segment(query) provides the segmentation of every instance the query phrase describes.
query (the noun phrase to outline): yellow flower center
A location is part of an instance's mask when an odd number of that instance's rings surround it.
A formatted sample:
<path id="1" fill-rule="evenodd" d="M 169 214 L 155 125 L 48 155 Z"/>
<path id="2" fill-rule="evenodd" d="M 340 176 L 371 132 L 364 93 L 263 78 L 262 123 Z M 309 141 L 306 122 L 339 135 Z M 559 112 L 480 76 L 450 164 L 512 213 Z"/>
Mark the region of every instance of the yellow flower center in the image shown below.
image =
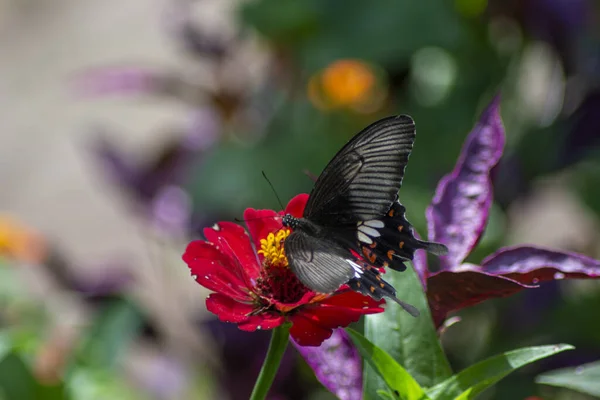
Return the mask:
<path id="1" fill-rule="evenodd" d="M 266 239 L 260 239 L 261 248 L 257 253 L 263 255 L 264 259 L 263 266 L 280 267 L 288 267 L 288 262 L 284 248 L 284 242 L 291 232 L 285 228 L 280 230 L 275 234 L 270 232 Z"/>

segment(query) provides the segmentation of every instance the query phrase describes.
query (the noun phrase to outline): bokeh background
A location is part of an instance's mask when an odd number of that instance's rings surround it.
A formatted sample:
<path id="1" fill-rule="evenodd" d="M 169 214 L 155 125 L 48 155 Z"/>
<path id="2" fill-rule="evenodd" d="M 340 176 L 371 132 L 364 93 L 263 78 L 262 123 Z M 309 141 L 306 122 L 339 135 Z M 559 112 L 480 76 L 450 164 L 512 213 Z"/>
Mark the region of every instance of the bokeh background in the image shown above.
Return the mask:
<path id="1" fill-rule="evenodd" d="M 215 221 L 240 218 L 245 207 L 279 209 L 278 201 L 261 174 L 264 170 L 284 203 L 297 193 L 310 191 L 313 178 L 346 140 L 372 121 L 391 114 L 408 113 L 416 120 L 418 136 L 400 196 L 417 231 L 426 232 L 424 213 L 439 179 L 453 167 L 462 143 L 483 108 L 496 92 L 502 92 L 502 114 L 507 132 L 507 148 L 495 175 L 495 202 L 486 235 L 469 261 L 474 262 L 502 245 L 530 243 L 579 252 L 600 259 L 600 4 L 592 0 L 433 0 L 429 1 L 235 0 L 92 1 L 88 0 L 0 0 L 0 386 L 6 399 L 247 399 L 267 348 L 268 332 L 246 333 L 216 321 L 204 308 L 205 290 L 195 283 L 180 258 L 186 243 Z M 575 392 L 536 385 L 533 378 L 540 372 L 600 359 L 600 285 L 592 281 L 551 283 L 508 299 L 484 303 L 461 313 L 463 320 L 443 334 L 443 343 L 456 370 L 493 354 L 520 346 L 564 342 L 578 349 L 520 370 L 481 397 L 485 399 L 589 399 Z M 310 370 L 290 348 L 272 392 L 272 399 L 333 399 L 318 383 Z"/>

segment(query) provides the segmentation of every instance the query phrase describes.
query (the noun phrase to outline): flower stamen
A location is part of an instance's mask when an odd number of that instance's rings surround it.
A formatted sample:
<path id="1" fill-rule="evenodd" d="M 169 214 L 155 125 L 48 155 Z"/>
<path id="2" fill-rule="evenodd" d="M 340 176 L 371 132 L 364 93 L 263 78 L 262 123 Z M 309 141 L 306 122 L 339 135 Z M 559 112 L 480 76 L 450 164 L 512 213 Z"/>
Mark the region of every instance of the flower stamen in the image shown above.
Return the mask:
<path id="1" fill-rule="evenodd" d="M 263 265 L 266 267 L 288 267 L 288 261 L 285 254 L 284 245 L 285 239 L 290 235 L 290 230 L 285 228 L 279 230 L 276 234 L 272 233 L 269 233 L 266 239 L 260 239 L 261 248 L 258 253 L 264 256 Z"/>

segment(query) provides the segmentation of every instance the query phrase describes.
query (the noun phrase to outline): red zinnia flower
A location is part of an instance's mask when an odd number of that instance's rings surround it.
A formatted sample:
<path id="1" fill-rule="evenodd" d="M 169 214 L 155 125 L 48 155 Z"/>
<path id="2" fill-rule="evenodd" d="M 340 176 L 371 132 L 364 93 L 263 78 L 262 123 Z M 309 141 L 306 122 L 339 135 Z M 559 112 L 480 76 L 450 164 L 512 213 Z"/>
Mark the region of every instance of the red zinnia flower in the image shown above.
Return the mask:
<path id="1" fill-rule="evenodd" d="M 195 280 L 215 293 L 210 294 L 206 300 L 207 309 L 218 316 L 221 321 L 237 323 L 240 330 L 253 331 L 260 329 L 272 329 L 289 320 L 292 324 L 290 334 L 298 344 L 305 346 L 317 346 L 331 336 L 333 329 L 346 326 L 358 320 L 362 315 L 383 312 L 382 301 L 377 301 L 343 287 L 333 294 L 320 294 L 313 292 L 299 281 L 290 269 L 282 244 L 291 231 L 282 225 L 281 218 L 284 212 L 277 213 L 271 210 L 246 209 L 244 215 L 250 233 L 250 237 L 242 226 L 229 222 L 221 222 L 203 231 L 207 241 L 198 240 L 190 242 L 182 258 L 188 265 Z M 300 218 L 309 195 L 301 194 L 292 199 L 284 211 Z M 258 254 L 254 250 L 250 238 L 254 239 Z"/>

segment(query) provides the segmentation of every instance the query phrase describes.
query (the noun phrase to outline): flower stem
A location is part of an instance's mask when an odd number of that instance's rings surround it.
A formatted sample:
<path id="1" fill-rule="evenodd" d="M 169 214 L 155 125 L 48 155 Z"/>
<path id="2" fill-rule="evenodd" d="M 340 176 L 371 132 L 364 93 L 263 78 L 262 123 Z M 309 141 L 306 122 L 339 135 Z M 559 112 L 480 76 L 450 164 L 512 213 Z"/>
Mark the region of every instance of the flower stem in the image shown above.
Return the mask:
<path id="1" fill-rule="evenodd" d="M 273 329 L 271 339 L 265 360 L 251 395 L 250 400 L 264 400 L 270 388 L 278 370 L 280 363 L 289 341 L 289 334 L 290 324 L 285 324 Z"/>

